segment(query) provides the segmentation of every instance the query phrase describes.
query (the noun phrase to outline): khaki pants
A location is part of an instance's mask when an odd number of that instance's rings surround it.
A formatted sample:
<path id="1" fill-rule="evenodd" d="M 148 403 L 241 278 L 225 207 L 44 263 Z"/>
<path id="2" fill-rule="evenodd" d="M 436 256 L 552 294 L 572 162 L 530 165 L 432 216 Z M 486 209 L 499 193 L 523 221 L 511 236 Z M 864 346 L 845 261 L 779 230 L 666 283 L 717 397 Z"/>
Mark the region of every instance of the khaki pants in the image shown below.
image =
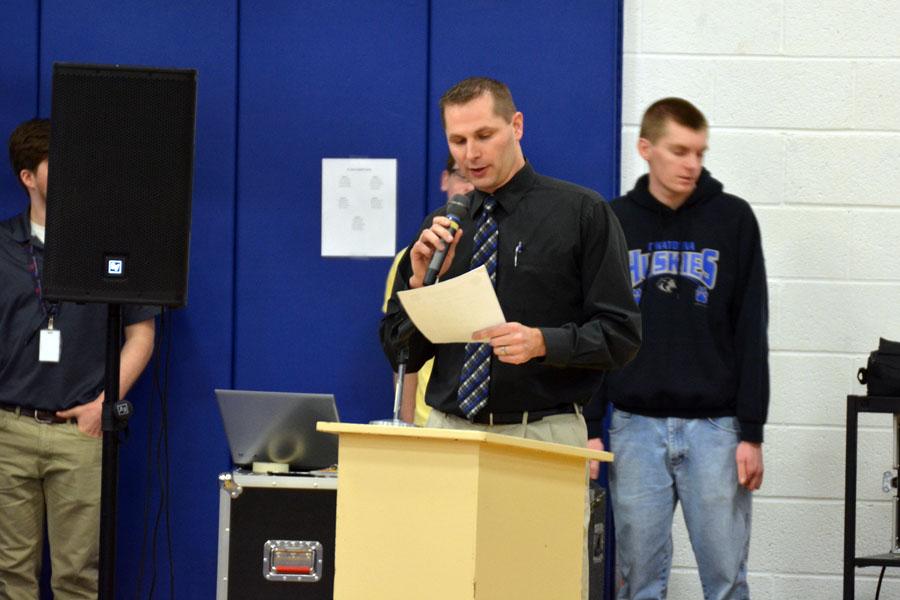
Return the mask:
<path id="1" fill-rule="evenodd" d="M 585 447 L 587 443 L 587 427 L 579 408 L 579 413 L 554 415 L 529 424 L 524 423 L 496 425 L 473 423 L 465 419 L 433 409 L 430 414 L 426 426 L 447 429 L 477 430 L 523 438 L 563 444 L 580 447 Z M 588 529 L 590 521 L 589 487 L 589 466 L 585 467 L 585 508 L 583 530 L 582 591 L 581 598 L 587 600 L 589 589 L 589 572 Z"/>
<path id="2" fill-rule="evenodd" d="M 101 483 L 101 440 L 81 434 L 74 423 L 58 424 L 40 424 L 32 418 L 0 409 L 0 600 L 34 600 L 39 597 L 38 584 L 41 565 L 44 519 L 46 514 L 52 571 L 51 583 L 55 600 L 96 599 L 98 591 L 99 527 Z"/>

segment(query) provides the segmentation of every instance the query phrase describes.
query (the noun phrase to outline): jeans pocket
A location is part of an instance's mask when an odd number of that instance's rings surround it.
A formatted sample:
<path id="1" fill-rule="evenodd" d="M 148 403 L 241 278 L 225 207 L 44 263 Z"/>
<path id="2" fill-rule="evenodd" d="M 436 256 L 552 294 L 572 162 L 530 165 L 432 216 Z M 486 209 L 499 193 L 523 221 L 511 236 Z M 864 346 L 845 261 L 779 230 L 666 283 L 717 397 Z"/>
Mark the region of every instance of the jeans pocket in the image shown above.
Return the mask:
<path id="1" fill-rule="evenodd" d="M 707 418 L 707 421 L 716 429 L 730 433 L 740 433 L 740 427 L 737 417 L 725 416 L 726 417 Z"/>
<path id="2" fill-rule="evenodd" d="M 632 414 L 628 412 L 617 409 L 614 409 L 610 420 L 609 433 L 616 433 L 624 429 L 631 421 Z"/>

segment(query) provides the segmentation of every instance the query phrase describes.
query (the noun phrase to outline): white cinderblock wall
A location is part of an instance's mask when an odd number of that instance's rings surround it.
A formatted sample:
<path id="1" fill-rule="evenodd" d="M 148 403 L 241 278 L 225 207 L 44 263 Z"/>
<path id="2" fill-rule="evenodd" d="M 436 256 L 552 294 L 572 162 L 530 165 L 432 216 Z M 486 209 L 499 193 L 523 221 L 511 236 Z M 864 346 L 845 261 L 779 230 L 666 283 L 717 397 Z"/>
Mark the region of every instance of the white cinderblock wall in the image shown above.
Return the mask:
<path id="1" fill-rule="evenodd" d="M 706 165 L 728 190 L 750 201 L 761 224 L 769 279 L 772 398 L 764 448 L 766 471 L 763 489 L 755 495 L 750 563 L 751 592 L 755 600 L 841 599 L 842 575 L 845 394 L 864 393 L 854 374 L 881 336 L 900 340 L 900 1 L 890 0 L 625 0 L 622 189 L 626 191 L 645 168 L 635 149 L 640 114 L 653 100 L 674 94 L 692 100 L 712 124 Z M 892 463 L 891 420 L 887 415 L 861 415 L 857 553 L 874 554 L 889 551 L 892 524 L 889 497 L 881 491 L 881 475 Z M 680 600 L 703 598 L 680 512 L 676 516 L 674 564 L 669 599 Z M 857 598 L 874 598 L 877 568 L 858 570 Z M 900 570 L 888 570 L 881 598 L 900 598 Z"/>

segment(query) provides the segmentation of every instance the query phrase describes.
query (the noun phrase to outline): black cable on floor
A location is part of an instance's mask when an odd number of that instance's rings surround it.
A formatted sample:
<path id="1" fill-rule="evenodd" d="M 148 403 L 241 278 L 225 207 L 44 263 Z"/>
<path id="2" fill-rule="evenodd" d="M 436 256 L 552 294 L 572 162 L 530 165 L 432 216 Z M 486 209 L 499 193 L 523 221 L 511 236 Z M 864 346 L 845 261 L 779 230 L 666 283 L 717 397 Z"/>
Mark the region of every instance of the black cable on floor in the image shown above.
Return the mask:
<path id="1" fill-rule="evenodd" d="M 887 566 L 883 566 L 880 573 L 876 590 L 876 593 L 875 600 L 878 600 L 880 593 L 883 578 L 885 573 L 886 567 Z"/>

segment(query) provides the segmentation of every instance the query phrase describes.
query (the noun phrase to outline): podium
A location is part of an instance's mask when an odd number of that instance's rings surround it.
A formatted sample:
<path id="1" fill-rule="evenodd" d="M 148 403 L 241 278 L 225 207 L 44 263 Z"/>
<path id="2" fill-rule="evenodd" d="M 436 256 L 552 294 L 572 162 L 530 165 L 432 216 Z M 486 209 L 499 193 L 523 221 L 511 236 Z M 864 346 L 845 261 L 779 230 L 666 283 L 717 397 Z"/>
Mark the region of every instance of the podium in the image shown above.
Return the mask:
<path id="1" fill-rule="evenodd" d="M 318 430 L 339 435 L 339 485 L 337 493 L 334 600 L 509 600 L 577 600 L 581 598 L 588 459 L 612 461 L 611 453 L 478 431 L 413 428 L 318 422 Z"/>

